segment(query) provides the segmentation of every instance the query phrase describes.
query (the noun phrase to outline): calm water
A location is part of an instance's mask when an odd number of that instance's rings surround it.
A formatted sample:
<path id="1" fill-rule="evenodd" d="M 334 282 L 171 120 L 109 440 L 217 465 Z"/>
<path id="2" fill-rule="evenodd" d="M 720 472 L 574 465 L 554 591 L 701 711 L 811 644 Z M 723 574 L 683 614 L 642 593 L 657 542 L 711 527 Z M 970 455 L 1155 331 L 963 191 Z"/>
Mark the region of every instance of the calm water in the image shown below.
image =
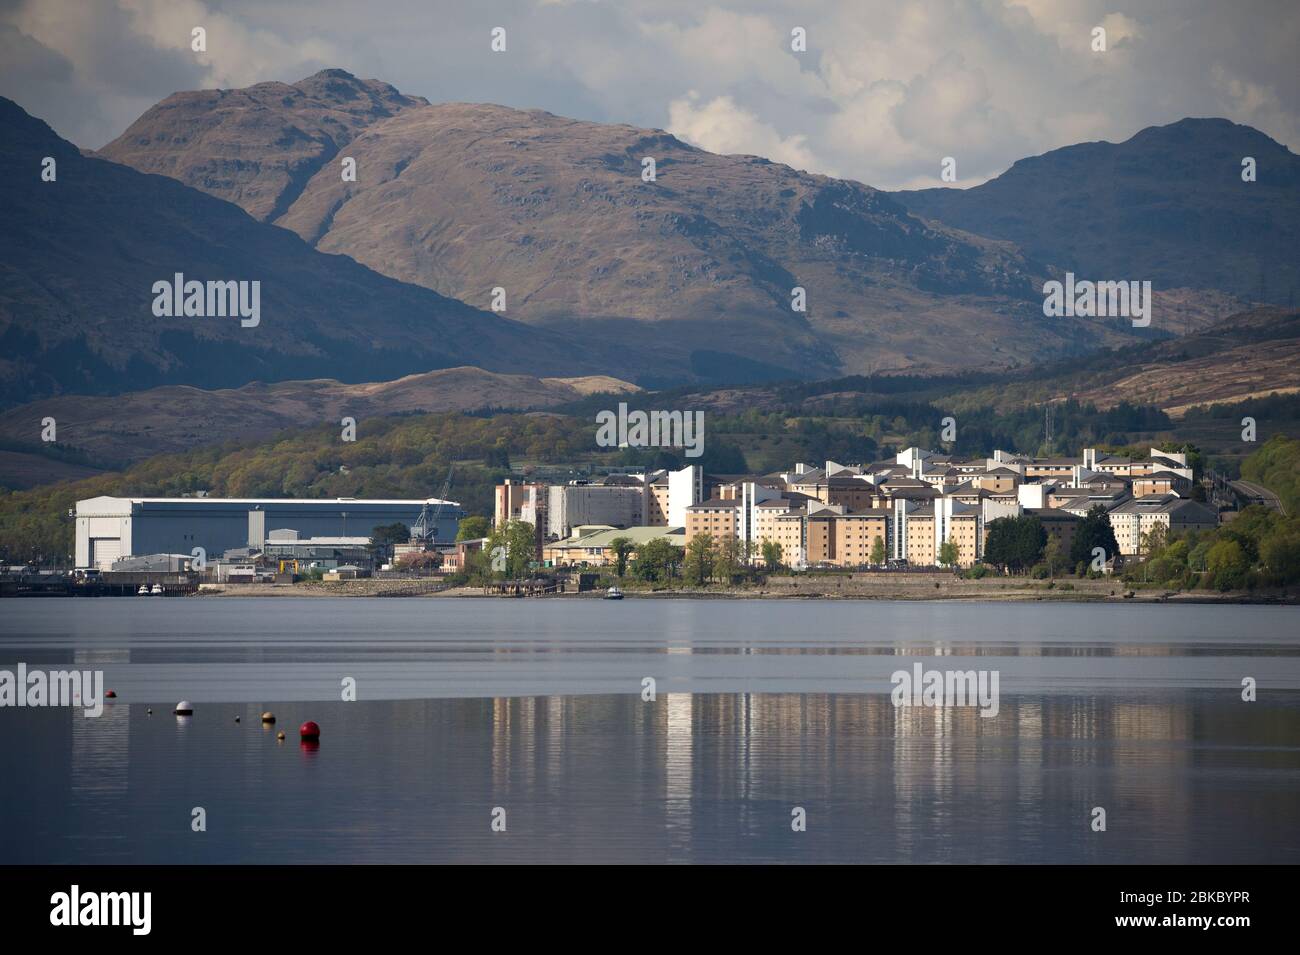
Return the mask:
<path id="1" fill-rule="evenodd" d="M 277 862 L 604 861 L 637 862 L 1300 862 L 1300 610 L 1284 607 L 681 600 L 165 599 L 8 600 L 0 604 L 0 668 L 100 668 L 119 698 L 96 720 L 69 709 L 0 708 L 0 862 Z M 990 719 L 966 707 L 894 708 L 889 674 L 919 661 L 927 668 L 998 671 L 1001 709 Z M 323 726 L 319 748 L 300 746 L 295 728 L 309 717 Z M 263 709 L 275 710 L 286 742 L 259 724 Z M 1241 679 L 1258 679 L 1258 702 L 1241 702 Z M 196 704 L 188 722 L 169 714 L 182 697 Z M 207 832 L 191 832 L 192 807 L 206 809 Z M 1088 826 L 1096 805 L 1107 810 L 1107 832 Z M 806 809 L 807 831 L 791 831 L 791 809 Z M 341 680 L 355 679 L 357 702 L 341 702 Z M 505 809 L 506 832 L 491 831 L 493 808 Z M 640 698 L 645 676 L 656 679 L 656 700 Z"/>

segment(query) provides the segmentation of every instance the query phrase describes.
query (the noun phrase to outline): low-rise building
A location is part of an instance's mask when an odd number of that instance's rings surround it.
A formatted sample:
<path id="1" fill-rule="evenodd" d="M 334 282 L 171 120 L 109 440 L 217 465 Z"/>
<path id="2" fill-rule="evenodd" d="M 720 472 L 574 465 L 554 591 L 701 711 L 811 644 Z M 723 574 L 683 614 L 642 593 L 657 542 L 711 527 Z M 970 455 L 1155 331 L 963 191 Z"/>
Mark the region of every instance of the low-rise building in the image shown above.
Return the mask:
<path id="1" fill-rule="evenodd" d="M 737 537 L 741 508 L 741 501 L 736 499 L 714 498 L 686 508 L 685 534 L 688 541 L 701 534 L 709 534 L 716 540 Z"/>
<path id="2" fill-rule="evenodd" d="M 687 539 L 684 529 L 658 526 L 641 526 L 625 528 L 604 528 L 589 531 L 564 540 L 548 543 L 543 549 L 543 559 L 548 567 L 579 566 L 600 567 L 614 565 L 618 559 L 612 544 L 619 539 L 627 539 L 632 545 L 629 559 L 634 559 L 638 549 L 653 540 L 664 540 L 677 547 L 685 547 Z"/>
<path id="3" fill-rule="evenodd" d="M 1128 501 L 1111 510 L 1108 516 L 1121 554 L 1127 556 L 1141 556 L 1144 552 L 1144 538 L 1157 527 L 1162 527 L 1166 535 L 1197 530 L 1211 530 L 1218 526 L 1218 512 L 1205 504 L 1178 497 L 1172 494 L 1146 496 Z"/>

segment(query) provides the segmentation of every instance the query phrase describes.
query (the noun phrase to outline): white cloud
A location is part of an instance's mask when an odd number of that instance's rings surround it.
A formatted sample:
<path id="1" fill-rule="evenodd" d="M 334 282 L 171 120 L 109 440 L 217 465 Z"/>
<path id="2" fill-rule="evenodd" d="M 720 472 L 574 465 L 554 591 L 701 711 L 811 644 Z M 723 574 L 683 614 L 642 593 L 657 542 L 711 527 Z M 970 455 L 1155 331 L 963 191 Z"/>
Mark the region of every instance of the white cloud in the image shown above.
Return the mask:
<path id="1" fill-rule="evenodd" d="M 698 93 L 692 91 L 685 97 L 670 103 L 668 131 L 690 143 L 712 152 L 723 154 L 745 153 L 762 156 L 801 170 L 827 171 L 806 147 L 806 137 L 799 135 L 783 137 L 772 127 L 763 123 L 752 113 L 737 106 L 730 96 L 721 96 L 707 103 L 699 103 Z"/>
<path id="2" fill-rule="evenodd" d="M 81 145 L 97 146 L 116 135 L 147 106 L 177 89 L 297 79 L 328 65 L 384 80 L 434 101 L 489 101 L 598 121 L 669 128 L 705 148 L 762 155 L 816 172 L 843 175 L 886 188 L 933 181 L 944 155 L 957 158 L 960 186 L 998 175 L 1017 159 L 1081 140 L 1123 140 L 1147 126 L 1214 114 L 1255 126 L 1293 148 L 1300 147 L 1300 86 L 1295 81 L 1294 50 L 1300 46 L 1300 7 L 1286 0 L 1181 0 L 1176 5 L 1131 0 L 658 0 L 653 5 L 594 2 L 399 0 L 211 0 L 26 0 L 0 13 L 1 88 Z M 505 25 L 511 38 L 507 55 L 488 51 L 488 28 Z M 189 30 L 197 24 L 208 28 L 208 56 L 189 53 Z M 1107 28 L 1108 53 L 1090 52 L 1091 28 Z M 791 52 L 790 30 L 806 28 L 808 52 Z"/>

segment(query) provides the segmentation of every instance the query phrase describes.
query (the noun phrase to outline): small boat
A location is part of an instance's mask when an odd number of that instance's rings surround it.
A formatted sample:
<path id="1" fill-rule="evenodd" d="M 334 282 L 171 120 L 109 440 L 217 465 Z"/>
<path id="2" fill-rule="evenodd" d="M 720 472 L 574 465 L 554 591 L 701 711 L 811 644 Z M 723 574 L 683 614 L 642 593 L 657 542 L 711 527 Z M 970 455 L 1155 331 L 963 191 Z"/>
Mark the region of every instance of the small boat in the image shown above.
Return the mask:
<path id="1" fill-rule="evenodd" d="M 137 595 L 142 596 L 148 596 L 150 593 L 148 586 L 144 584 L 141 584 L 137 591 Z"/>
<path id="2" fill-rule="evenodd" d="M 151 591 L 151 595 L 164 595 L 164 590 L 161 584 L 155 583 L 152 587 Z"/>
<path id="3" fill-rule="evenodd" d="M 616 586 L 611 586 L 607 591 L 603 599 L 612 600 L 621 600 L 624 596 L 623 592 Z"/>

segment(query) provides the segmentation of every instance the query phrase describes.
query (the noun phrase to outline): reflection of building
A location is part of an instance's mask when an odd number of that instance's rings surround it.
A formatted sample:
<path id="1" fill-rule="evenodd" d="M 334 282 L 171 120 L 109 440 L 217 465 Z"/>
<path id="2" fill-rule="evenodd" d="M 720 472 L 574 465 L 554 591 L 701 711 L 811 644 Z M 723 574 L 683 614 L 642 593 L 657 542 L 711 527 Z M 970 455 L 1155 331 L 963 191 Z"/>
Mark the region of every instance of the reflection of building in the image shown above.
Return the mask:
<path id="1" fill-rule="evenodd" d="M 213 558 L 229 550 L 247 548 L 261 551 L 267 543 L 270 529 L 293 529 L 301 538 L 369 538 L 376 526 L 401 523 L 408 527 L 416 522 L 424 505 L 437 506 L 439 500 L 297 499 L 149 498 L 122 498 L 105 496 L 78 501 L 76 513 L 76 567 L 109 567 L 124 556 L 154 554 L 190 554 L 198 546 Z M 453 540 L 458 522 L 464 514 L 459 504 L 445 501 L 436 535 L 441 540 Z"/>

